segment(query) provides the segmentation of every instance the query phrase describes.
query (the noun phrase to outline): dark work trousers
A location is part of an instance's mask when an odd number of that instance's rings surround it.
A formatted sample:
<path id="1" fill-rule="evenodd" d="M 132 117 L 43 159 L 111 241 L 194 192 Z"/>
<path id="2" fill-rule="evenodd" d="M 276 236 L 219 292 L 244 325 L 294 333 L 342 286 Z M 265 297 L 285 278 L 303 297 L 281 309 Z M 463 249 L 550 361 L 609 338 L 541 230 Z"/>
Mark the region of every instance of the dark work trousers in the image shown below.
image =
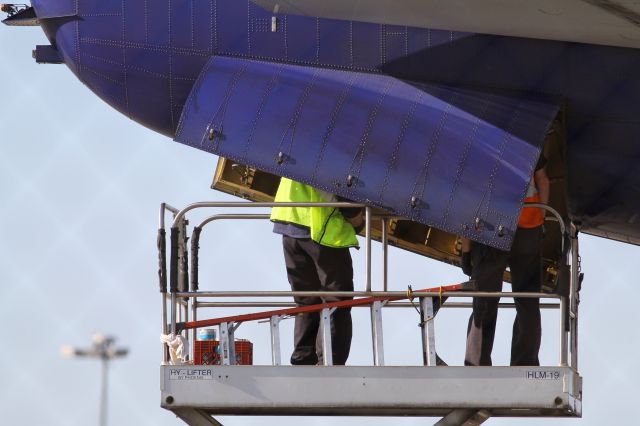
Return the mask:
<path id="1" fill-rule="evenodd" d="M 300 239 L 283 236 L 283 247 L 288 279 L 293 291 L 353 291 L 353 275 L 352 260 L 348 248 L 333 248 L 321 245 L 308 238 Z M 295 318 L 294 341 L 294 350 L 290 360 L 292 365 L 309 365 L 322 364 L 322 335 L 319 331 L 320 327 L 320 311 L 311 313 L 299 314 Z M 352 335 L 352 322 L 350 308 L 341 308 L 334 311 L 331 318 L 332 355 L 334 365 L 345 365 L 349 354 Z M 296 297 L 295 301 L 298 306 L 304 306 L 322 303 L 321 298 L 311 297 Z M 348 298 L 326 297 L 323 302 L 333 302 Z"/>
<path id="2" fill-rule="evenodd" d="M 521 228 L 517 229 L 511 251 L 507 252 L 473 242 L 471 256 L 473 268 L 472 277 L 478 287 L 478 291 L 501 291 L 505 267 L 510 267 L 513 292 L 539 292 L 541 288 L 542 264 L 540 251 L 541 239 L 541 228 Z M 539 366 L 538 354 L 541 338 L 541 326 L 539 298 L 515 298 L 516 313 L 511 344 L 511 366 Z M 473 311 L 469 320 L 466 346 L 465 365 L 492 365 L 491 355 L 495 332 L 499 298 L 473 298 Z"/>

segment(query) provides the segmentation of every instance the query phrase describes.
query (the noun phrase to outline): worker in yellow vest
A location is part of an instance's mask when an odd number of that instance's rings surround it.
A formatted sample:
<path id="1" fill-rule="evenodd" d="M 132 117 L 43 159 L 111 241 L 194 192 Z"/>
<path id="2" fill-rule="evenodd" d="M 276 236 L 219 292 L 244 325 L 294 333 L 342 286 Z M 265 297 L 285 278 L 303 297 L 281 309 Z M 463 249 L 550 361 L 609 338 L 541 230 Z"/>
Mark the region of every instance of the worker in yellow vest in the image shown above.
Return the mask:
<path id="1" fill-rule="evenodd" d="M 501 291 L 504 271 L 509 265 L 513 292 L 540 292 L 542 281 L 541 240 L 543 236 L 544 210 L 540 208 L 524 207 L 521 213 L 511 250 L 507 252 L 468 240 L 463 240 L 462 253 L 462 269 L 475 280 L 479 291 Z M 541 326 L 539 298 L 515 298 L 516 316 L 513 327 L 510 365 L 535 366 L 539 365 L 538 355 L 541 338 Z M 473 298 L 473 311 L 468 323 L 465 365 L 492 365 L 491 355 L 494 339 L 499 298 Z M 547 204 L 549 199 L 549 180 L 545 171 L 546 159 L 541 155 L 534 172 L 524 201 Z"/>
<path id="2" fill-rule="evenodd" d="M 342 209 L 326 207 L 273 207 L 270 219 L 274 222 L 274 232 L 282 235 L 284 255 L 288 279 L 293 291 L 353 291 L 353 273 L 352 262 L 349 247 L 358 247 L 356 229 L 360 230 L 365 223 L 361 208 Z M 291 365 L 314 365 L 323 363 L 321 332 L 319 334 L 320 312 L 297 314 L 295 319 L 294 338 L 294 349 L 291 359 Z M 349 354 L 352 334 L 352 326 L 350 308 L 341 308 L 334 311 L 331 322 L 332 356 L 334 365 L 345 365 Z M 295 181 L 282 177 L 275 199 L 276 202 L 337 202 L 336 196 Z M 314 305 L 323 302 L 319 297 L 296 297 L 295 301 L 298 306 Z M 345 299 L 331 297 L 326 297 L 324 302 L 331 302 Z"/>

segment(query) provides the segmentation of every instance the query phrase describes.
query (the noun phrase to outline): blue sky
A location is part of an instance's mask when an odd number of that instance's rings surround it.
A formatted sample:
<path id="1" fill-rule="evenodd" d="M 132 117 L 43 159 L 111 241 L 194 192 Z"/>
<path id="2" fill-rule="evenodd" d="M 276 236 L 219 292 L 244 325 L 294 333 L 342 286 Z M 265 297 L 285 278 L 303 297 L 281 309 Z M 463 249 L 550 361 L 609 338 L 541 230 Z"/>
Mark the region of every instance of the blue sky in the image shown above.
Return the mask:
<path id="1" fill-rule="evenodd" d="M 5 327 L 0 354 L 0 423 L 8 425 L 84 425 L 97 423 L 100 370 L 98 361 L 65 359 L 58 355 L 61 345 L 89 346 L 92 334 L 99 332 L 116 335 L 119 345 L 130 348 L 130 356 L 112 363 L 110 373 L 109 425 L 175 425 L 183 423 L 159 407 L 160 316 L 155 243 L 159 203 L 165 201 L 177 207 L 204 200 L 234 200 L 209 188 L 217 158 L 171 141 L 142 127 L 108 107 L 61 65 L 36 65 L 31 58 L 31 48 L 47 42 L 38 28 L 0 28 L 0 33 L 0 221 L 4 226 L 0 239 L 0 287 L 3 301 L 0 317 Z M 581 242 L 582 266 L 586 275 L 581 296 L 580 372 L 584 378 L 583 420 L 533 419 L 491 419 L 491 425 L 631 424 L 636 416 L 637 384 L 640 380 L 637 357 L 640 346 L 632 320 L 636 307 L 638 247 L 583 235 Z M 202 289 L 288 290 L 278 239 L 267 223 L 215 224 L 202 236 Z M 420 288 L 455 282 L 464 278 L 458 269 L 393 249 L 390 256 L 390 289 Z M 420 364 L 419 337 L 414 313 L 385 313 L 386 363 Z M 452 365 L 462 364 L 467 311 L 443 310 L 436 321 L 438 352 Z M 370 344 L 365 311 L 357 311 L 351 364 L 370 363 Z M 366 425 L 405 425 L 430 424 L 424 419 L 306 418 L 307 424 Z M 549 366 L 557 363 L 557 313 L 545 312 L 541 361 Z M 256 363 L 268 363 L 268 328 L 264 325 L 242 326 L 236 335 L 254 341 Z M 507 364 L 513 312 L 502 311 L 494 351 L 494 363 Z M 299 424 L 299 418 L 221 418 L 225 425 L 268 424 Z M 364 252 L 354 252 L 356 288 L 363 289 Z M 283 355 L 290 351 L 291 323 L 286 321 L 282 329 Z M 374 278 L 374 288 L 380 288 L 380 281 Z"/>

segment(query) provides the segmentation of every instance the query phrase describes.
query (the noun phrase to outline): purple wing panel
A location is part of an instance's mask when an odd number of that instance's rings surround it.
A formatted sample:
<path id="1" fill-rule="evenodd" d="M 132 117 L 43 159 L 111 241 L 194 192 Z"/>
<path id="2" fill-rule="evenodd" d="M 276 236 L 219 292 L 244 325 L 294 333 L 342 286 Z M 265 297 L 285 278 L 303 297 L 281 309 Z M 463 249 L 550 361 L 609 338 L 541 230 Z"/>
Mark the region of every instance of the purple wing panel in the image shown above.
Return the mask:
<path id="1" fill-rule="evenodd" d="M 176 141 L 361 202 L 384 208 L 398 215 L 499 248 L 508 249 L 511 244 L 523 198 L 547 130 L 558 110 L 556 102 L 523 95 L 508 95 L 438 85 L 410 83 L 382 75 L 269 63 L 229 57 L 214 57 L 209 60 L 187 100 L 176 135 Z"/>

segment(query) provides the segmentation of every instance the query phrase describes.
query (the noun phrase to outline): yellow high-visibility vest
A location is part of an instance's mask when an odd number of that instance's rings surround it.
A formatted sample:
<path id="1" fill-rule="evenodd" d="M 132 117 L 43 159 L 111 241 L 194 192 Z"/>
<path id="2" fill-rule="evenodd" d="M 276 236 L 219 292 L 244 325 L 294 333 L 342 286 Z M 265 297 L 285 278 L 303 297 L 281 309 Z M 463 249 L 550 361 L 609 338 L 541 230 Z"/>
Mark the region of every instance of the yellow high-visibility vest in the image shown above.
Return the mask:
<path id="1" fill-rule="evenodd" d="M 311 239 L 317 243 L 322 245 L 336 248 L 357 247 L 358 243 L 353 226 L 345 220 L 338 208 L 324 207 L 273 207 L 271 214 L 271 221 L 290 223 L 309 227 Z M 279 202 L 336 202 L 335 196 L 316 189 L 310 186 L 286 178 L 282 178 L 274 201 Z"/>

